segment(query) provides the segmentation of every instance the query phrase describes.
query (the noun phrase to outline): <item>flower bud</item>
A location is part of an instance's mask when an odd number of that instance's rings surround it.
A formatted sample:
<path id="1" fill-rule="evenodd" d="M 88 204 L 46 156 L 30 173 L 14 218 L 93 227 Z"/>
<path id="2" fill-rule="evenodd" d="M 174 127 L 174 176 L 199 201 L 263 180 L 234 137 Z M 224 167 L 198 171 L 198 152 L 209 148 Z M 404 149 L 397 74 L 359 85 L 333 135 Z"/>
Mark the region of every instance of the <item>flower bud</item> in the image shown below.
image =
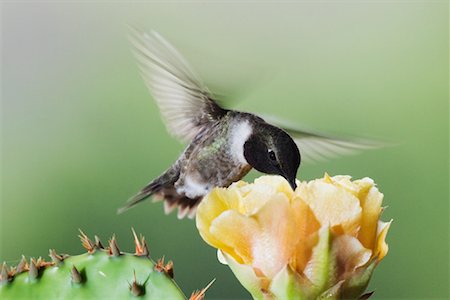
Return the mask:
<path id="1" fill-rule="evenodd" d="M 338 176 L 330 177 L 326 174 L 323 178 L 305 182 L 298 182 L 298 188 L 294 192 L 285 179 L 278 176 L 262 176 L 250 184 L 240 181 L 227 188 L 215 188 L 206 196 L 198 207 L 196 221 L 197 227 L 203 239 L 212 246 L 218 249 L 219 260 L 227 264 L 244 287 L 257 299 L 358 299 L 364 292 L 375 267 L 387 253 L 388 249 L 385 238 L 390 225 L 379 220 L 382 211 L 381 207 L 383 196 L 370 178 L 352 181 L 349 176 Z"/>

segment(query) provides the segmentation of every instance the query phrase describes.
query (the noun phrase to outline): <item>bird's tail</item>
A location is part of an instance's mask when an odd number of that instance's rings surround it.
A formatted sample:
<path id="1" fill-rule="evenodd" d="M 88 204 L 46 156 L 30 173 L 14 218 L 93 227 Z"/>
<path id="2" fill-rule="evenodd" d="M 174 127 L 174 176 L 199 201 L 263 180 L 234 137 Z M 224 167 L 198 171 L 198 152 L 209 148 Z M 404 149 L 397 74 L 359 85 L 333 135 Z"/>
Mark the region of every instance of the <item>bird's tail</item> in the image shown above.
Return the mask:
<path id="1" fill-rule="evenodd" d="M 122 207 L 117 210 L 117 213 L 120 214 L 124 212 L 133 207 L 139 203 L 145 200 L 149 197 L 153 195 L 158 193 L 162 186 L 160 182 L 159 183 L 159 178 L 158 178 L 151 182 L 135 195 L 127 200 L 126 204 Z"/>
<path id="2" fill-rule="evenodd" d="M 190 218 L 194 218 L 196 209 L 202 198 L 203 197 L 189 198 L 183 194 L 179 194 L 174 186 L 175 183 L 178 179 L 179 173 L 176 169 L 172 168 L 162 175 L 148 184 L 134 196 L 129 199 L 125 205 L 117 210 L 117 213 L 120 214 L 124 212 L 150 197 L 150 196 L 154 196 L 154 202 L 164 200 L 164 209 L 166 214 L 171 213 L 174 209 L 178 208 L 178 218 L 181 219 L 187 216 Z"/>

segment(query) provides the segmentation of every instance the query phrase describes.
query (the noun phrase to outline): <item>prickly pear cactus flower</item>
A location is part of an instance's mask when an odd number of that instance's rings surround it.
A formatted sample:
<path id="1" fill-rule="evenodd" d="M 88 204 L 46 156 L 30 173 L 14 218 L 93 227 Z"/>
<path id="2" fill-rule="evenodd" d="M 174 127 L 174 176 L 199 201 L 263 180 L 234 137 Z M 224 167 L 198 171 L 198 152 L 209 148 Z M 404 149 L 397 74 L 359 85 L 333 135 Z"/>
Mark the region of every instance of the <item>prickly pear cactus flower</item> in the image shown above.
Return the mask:
<path id="1" fill-rule="evenodd" d="M 372 179 L 368 178 L 352 181 L 350 176 L 337 176 L 331 177 L 326 174 L 323 178 L 305 182 L 298 182 L 297 190 L 293 191 L 287 181 L 278 176 L 262 176 L 250 184 L 240 181 L 227 188 L 216 188 L 207 195 L 198 207 L 196 219 L 197 227 L 205 242 L 218 249 L 219 260 L 227 264 L 244 287 L 257 299 L 357 299 L 362 296 L 367 298 L 368 294 L 363 295 L 374 269 L 387 253 L 388 249 L 385 239 L 390 224 L 379 220 L 382 210 L 383 194 L 378 191 Z"/>

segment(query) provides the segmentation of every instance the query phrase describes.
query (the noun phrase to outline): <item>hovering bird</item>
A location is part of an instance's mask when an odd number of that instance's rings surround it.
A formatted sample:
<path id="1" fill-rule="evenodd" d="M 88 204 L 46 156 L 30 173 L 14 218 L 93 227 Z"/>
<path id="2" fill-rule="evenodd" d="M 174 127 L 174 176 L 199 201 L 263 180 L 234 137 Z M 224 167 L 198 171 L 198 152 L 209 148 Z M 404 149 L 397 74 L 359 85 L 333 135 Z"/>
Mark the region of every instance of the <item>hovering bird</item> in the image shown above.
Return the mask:
<path id="1" fill-rule="evenodd" d="M 148 33 L 135 28 L 130 28 L 130 38 L 136 58 L 144 80 L 159 108 L 168 130 L 172 135 L 189 144 L 177 160 L 161 175 L 147 184 L 141 191 L 128 200 L 127 204 L 118 210 L 119 214 L 151 196 L 158 200 L 163 200 L 166 214 L 178 207 L 178 218 L 193 217 L 197 206 L 203 197 L 214 187 L 226 187 L 244 177 L 252 168 L 264 173 L 281 175 L 288 181 L 292 189 L 296 189 L 296 175 L 301 160 L 308 161 L 320 160 L 373 147 L 370 144 L 327 136 L 313 132 L 280 127 L 270 124 L 260 117 L 254 114 L 227 109 L 218 104 L 213 95 L 203 83 L 180 53 L 166 40 L 156 32 Z"/>

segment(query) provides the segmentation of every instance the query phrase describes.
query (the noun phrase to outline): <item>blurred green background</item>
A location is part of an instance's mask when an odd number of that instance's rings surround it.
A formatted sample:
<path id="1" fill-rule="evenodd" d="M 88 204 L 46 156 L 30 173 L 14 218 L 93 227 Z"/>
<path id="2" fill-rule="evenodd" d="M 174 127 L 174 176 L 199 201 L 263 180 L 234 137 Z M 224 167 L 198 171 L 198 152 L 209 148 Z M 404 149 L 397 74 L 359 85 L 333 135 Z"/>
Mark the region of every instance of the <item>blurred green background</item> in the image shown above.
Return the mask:
<path id="1" fill-rule="evenodd" d="M 376 271 L 370 287 L 376 290 L 374 299 L 403 298 L 448 298 L 449 200 L 448 9 L 448 1 L 312 2 L 291 3 L 136 3 L 131 4 L 46 3 L 2 3 L 2 132 L 1 247 L 0 260 L 16 263 L 21 254 L 45 257 L 50 247 L 66 253 L 77 253 L 82 250 L 77 237 L 78 228 L 106 239 L 115 232 L 122 250 L 132 250 L 131 226 L 147 237 L 153 259 L 164 255 L 175 262 L 175 278 L 186 294 L 205 285 L 213 278 L 218 279 L 207 294 L 210 299 L 249 298 L 226 266 L 219 265 L 215 250 L 201 240 L 192 220 L 177 220 L 175 215 L 164 216 L 161 203 L 143 205 L 118 217 L 116 210 L 131 195 L 169 166 L 184 147 L 166 132 L 156 107 L 139 75 L 126 38 L 125 24 L 130 23 L 158 31 L 180 49 L 212 89 L 234 99 L 229 103 L 243 110 L 271 113 L 320 130 L 381 138 L 400 142 L 400 146 L 369 152 L 324 163 L 302 166 L 297 177 L 304 180 L 322 176 L 325 171 L 331 174 L 349 174 L 356 178 L 371 176 L 385 195 L 383 220 L 395 219 L 388 236 L 389 254 Z M 248 176 L 248 181 L 258 175 L 255 171 Z"/>

